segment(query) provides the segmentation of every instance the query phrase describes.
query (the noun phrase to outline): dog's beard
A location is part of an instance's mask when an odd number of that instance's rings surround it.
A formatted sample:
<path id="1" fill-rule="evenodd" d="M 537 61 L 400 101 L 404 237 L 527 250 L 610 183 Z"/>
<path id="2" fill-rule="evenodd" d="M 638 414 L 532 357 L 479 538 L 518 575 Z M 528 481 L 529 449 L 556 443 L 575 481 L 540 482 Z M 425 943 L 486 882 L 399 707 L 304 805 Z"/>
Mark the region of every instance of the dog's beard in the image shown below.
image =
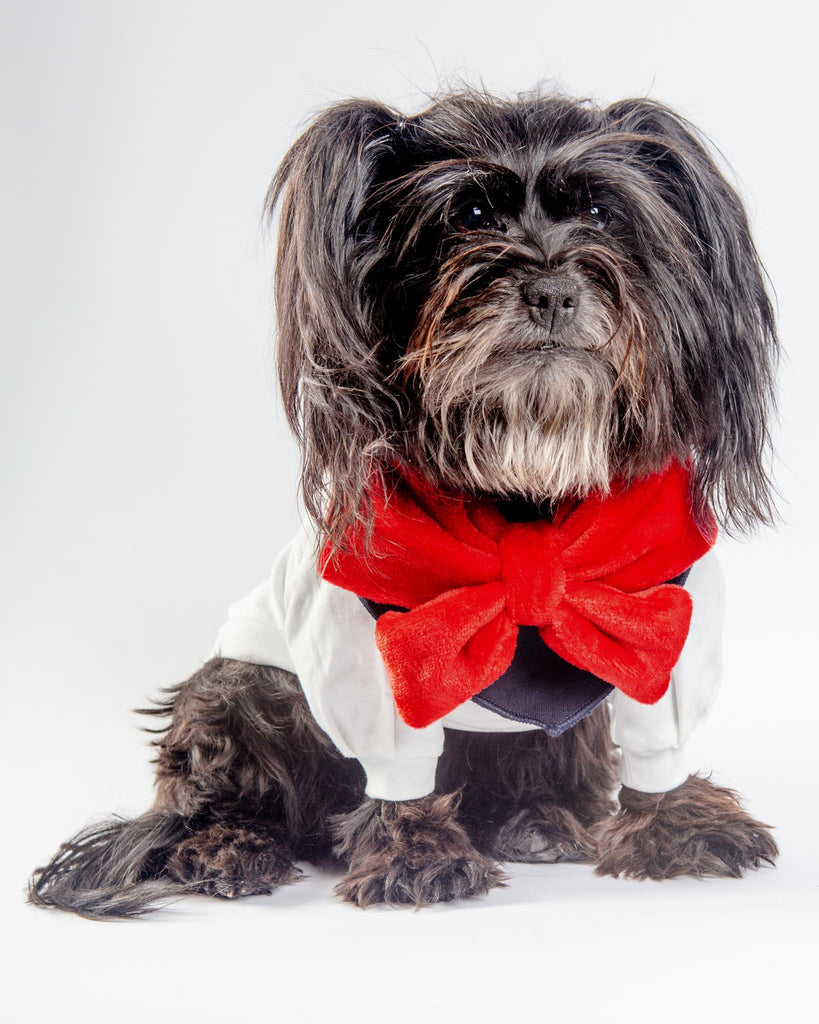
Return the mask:
<path id="1" fill-rule="evenodd" d="M 620 412 L 626 404 L 630 374 L 622 372 L 630 359 L 626 332 L 607 303 L 586 291 L 569 331 L 549 333 L 520 308 L 519 285 L 506 277 L 493 283 L 476 300 L 451 302 L 442 315 L 436 313 L 434 292 L 403 359 L 403 371 L 416 377 L 419 408 L 417 427 L 418 462 L 447 486 L 457 490 L 524 496 L 535 502 L 607 490 L 613 472 L 613 454 L 620 431 Z"/>

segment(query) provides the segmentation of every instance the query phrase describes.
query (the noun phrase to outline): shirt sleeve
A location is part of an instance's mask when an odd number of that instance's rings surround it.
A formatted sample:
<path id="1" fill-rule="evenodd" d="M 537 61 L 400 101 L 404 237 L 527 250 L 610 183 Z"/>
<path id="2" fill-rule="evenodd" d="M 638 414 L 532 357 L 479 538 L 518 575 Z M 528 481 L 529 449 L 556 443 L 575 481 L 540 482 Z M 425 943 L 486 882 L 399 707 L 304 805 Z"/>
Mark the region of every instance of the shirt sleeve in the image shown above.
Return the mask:
<path id="1" fill-rule="evenodd" d="M 692 567 L 686 586 L 693 599 L 693 612 L 689 634 L 679 660 L 672 672 L 669 689 L 659 701 L 652 705 L 642 704 L 616 690 L 610 700 L 612 716 L 612 739 L 622 748 L 621 782 L 630 788 L 647 793 L 666 792 L 683 783 L 690 773 L 685 746 L 692 732 L 704 719 L 713 705 L 722 678 L 722 640 L 725 618 L 724 580 L 716 554 L 711 550 Z"/>
<path id="2" fill-rule="evenodd" d="M 219 633 L 215 655 L 261 664 L 276 665 L 296 674 L 315 720 L 344 756 L 358 759 L 367 774 L 367 796 L 393 801 L 415 799 L 433 792 L 438 758 L 443 751 L 444 731 L 440 722 L 421 729 L 410 728 L 398 716 L 386 670 L 375 644 L 375 621 L 355 595 L 322 579 L 317 572 L 314 534 L 305 526 L 276 560 L 271 577 L 230 609 L 228 621 Z"/>

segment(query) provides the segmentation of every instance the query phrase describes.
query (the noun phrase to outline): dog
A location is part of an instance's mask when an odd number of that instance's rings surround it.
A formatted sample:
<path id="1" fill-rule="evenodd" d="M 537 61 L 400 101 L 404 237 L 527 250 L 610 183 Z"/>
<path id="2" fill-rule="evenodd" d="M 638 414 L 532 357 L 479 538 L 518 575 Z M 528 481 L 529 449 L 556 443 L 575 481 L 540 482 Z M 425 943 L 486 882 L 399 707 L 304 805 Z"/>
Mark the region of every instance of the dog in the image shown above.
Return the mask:
<path id="1" fill-rule="evenodd" d="M 776 519 L 768 462 L 778 344 L 774 316 L 743 206 L 695 126 L 657 100 L 629 99 L 605 107 L 537 90 L 506 99 L 468 88 L 439 95 L 424 112 L 406 117 L 376 101 L 350 100 L 325 109 L 286 153 L 267 195 L 267 215 L 279 214 L 276 286 L 280 393 L 302 455 L 301 492 L 308 523 L 278 559 L 269 580 L 234 607 L 204 667 L 143 713 L 158 718 L 156 804 L 136 820 L 113 819 L 80 832 L 31 877 L 29 900 L 94 918 L 133 917 L 186 892 L 231 897 L 268 893 L 298 877 L 297 861 L 345 866 L 337 893 L 352 905 L 420 906 L 482 894 L 504 883 L 503 862 L 588 862 L 601 874 L 659 880 L 683 875 L 736 877 L 778 856 L 769 827 L 749 817 L 734 793 L 689 770 L 684 741 L 710 706 L 719 676 L 722 589 L 712 547 L 718 526 L 737 533 Z"/>

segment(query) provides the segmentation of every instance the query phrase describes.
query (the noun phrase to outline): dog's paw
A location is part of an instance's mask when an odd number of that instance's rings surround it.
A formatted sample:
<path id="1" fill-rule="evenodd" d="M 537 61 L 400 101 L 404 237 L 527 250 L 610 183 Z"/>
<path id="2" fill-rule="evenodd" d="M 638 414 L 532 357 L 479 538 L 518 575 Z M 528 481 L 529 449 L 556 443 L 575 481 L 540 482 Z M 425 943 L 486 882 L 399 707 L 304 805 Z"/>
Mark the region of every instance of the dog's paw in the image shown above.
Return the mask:
<path id="1" fill-rule="evenodd" d="M 514 862 L 545 863 L 562 862 L 587 863 L 597 860 L 596 841 L 569 810 L 547 802 L 537 802 L 516 812 L 502 826 L 493 844 L 498 860 Z"/>
<path id="2" fill-rule="evenodd" d="M 365 908 L 382 903 L 394 906 L 420 907 L 466 897 L 486 894 L 492 887 L 504 886 L 504 876 L 497 864 L 477 851 L 463 828 L 456 819 L 457 799 L 452 796 L 431 797 L 400 803 L 368 800 L 354 811 L 337 819 L 334 825 L 337 855 L 349 864 L 349 872 L 335 890 L 345 901 Z"/>
<path id="3" fill-rule="evenodd" d="M 596 874 L 641 879 L 666 879 L 686 875 L 698 877 L 740 877 L 748 870 L 773 863 L 779 852 L 768 826 L 750 817 L 741 806 L 735 792 L 715 785 L 702 776 L 692 775 L 680 786 L 665 794 L 645 794 L 623 787 L 620 795 L 621 811 L 604 826 L 599 841 Z"/>
<path id="4" fill-rule="evenodd" d="M 444 856 L 419 864 L 409 863 L 400 858 L 374 857 L 355 863 L 335 891 L 346 902 L 365 908 L 383 903 L 392 906 L 409 906 L 418 908 L 461 898 L 487 894 L 490 889 L 504 884 L 504 875 L 494 863 L 476 852 L 470 857 L 448 858 Z"/>
<path id="5" fill-rule="evenodd" d="M 281 850 L 272 836 L 257 833 L 247 828 L 213 824 L 183 840 L 176 848 L 165 866 L 165 873 L 175 880 L 184 883 L 191 892 L 224 898 L 234 898 L 253 895 L 267 895 L 283 884 L 296 880 L 302 873 Z"/>

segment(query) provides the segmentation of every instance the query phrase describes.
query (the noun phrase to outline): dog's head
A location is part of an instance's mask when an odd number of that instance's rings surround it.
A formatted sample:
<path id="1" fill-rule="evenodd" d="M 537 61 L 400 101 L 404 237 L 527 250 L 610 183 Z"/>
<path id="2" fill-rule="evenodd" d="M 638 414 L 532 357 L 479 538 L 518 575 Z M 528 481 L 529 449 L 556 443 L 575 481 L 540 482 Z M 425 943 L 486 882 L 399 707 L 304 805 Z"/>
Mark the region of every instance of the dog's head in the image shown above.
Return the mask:
<path id="1" fill-rule="evenodd" d="M 649 100 L 627 100 L 602 109 L 585 102 L 534 94 L 508 101 L 470 91 L 443 96 L 421 114 L 404 118 L 374 101 L 349 101 L 328 108 L 293 145 L 272 182 L 267 209 L 281 205 L 277 264 L 278 366 L 288 416 L 302 444 L 304 501 L 310 514 L 336 540 L 354 517 L 366 517 L 366 484 L 372 473 L 409 461 L 446 489 L 548 501 L 606 488 L 613 477 L 635 478 L 659 469 L 671 458 L 691 460 L 694 509 L 713 508 L 725 525 L 741 528 L 772 518 L 770 484 L 765 468 L 776 344 L 773 315 L 743 207 L 692 126 L 665 106 Z"/>

